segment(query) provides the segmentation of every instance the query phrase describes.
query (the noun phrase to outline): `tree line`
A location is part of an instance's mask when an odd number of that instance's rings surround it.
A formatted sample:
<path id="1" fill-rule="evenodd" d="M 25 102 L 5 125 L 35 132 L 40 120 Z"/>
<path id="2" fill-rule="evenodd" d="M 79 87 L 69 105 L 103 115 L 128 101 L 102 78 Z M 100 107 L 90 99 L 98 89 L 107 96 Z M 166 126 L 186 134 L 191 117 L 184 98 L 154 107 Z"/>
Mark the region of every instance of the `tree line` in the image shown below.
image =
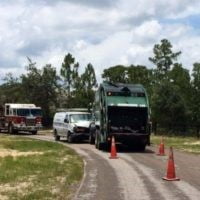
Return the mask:
<path id="1" fill-rule="evenodd" d="M 144 85 L 149 96 L 151 111 L 151 118 L 153 125 L 154 132 L 162 131 L 166 133 L 186 134 L 191 132 L 199 136 L 200 130 L 200 63 L 194 63 L 191 73 L 178 61 L 181 51 L 173 52 L 171 43 L 166 39 L 162 39 L 159 44 L 155 44 L 153 48 L 153 56 L 148 59 L 154 66 L 152 69 L 144 65 L 132 65 L 128 66 L 122 65 L 118 65 L 106 68 L 102 74 L 102 80 L 113 82 L 140 84 Z M 42 106 L 44 118 L 44 123 L 48 124 L 57 108 L 88 107 L 94 100 L 95 88 L 97 88 L 97 82 L 94 68 L 91 63 L 87 64 L 83 73 L 80 73 L 80 65 L 69 52 L 63 59 L 60 73 L 50 63 L 39 69 L 36 63 L 29 58 L 26 68 L 26 72 L 19 77 L 14 77 L 11 73 L 6 75 L 4 79 L 4 83 L 0 85 L 0 104 L 21 102 L 24 103 L 34 103 L 38 106 Z"/>

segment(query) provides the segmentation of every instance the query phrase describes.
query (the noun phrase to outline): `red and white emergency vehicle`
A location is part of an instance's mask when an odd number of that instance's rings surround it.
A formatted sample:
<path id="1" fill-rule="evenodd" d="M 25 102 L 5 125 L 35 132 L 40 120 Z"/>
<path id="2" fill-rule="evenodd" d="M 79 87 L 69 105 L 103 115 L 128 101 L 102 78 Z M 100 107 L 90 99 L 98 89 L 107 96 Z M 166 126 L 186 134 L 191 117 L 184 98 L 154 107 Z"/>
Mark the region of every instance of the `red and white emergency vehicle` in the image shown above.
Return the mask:
<path id="1" fill-rule="evenodd" d="M 37 107 L 33 104 L 20 104 L 6 103 L 4 107 L 0 109 L 0 130 L 6 130 L 11 134 L 16 133 L 19 131 L 27 131 L 32 133 L 33 134 L 37 134 L 37 131 L 42 128 L 42 111 L 40 107 Z"/>

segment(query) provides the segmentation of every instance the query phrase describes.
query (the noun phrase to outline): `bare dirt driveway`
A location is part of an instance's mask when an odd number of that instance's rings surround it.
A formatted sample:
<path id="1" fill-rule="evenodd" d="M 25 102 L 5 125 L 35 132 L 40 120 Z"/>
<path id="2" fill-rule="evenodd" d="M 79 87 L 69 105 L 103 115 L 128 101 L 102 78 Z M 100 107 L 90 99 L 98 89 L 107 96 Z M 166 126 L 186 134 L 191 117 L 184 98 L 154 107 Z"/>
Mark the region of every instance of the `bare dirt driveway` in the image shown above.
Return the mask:
<path id="1" fill-rule="evenodd" d="M 172 181 L 170 182 L 162 180 L 162 177 L 166 175 L 166 169 L 168 160 L 168 156 L 157 156 L 155 152 L 157 152 L 157 148 L 153 147 L 147 147 L 146 151 L 141 153 L 128 150 L 125 147 L 117 146 L 119 151 L 118 154 L 119 159 L 109 159 L 109 153 L 107 152 L 97 150 L 94 146 L 87 143 L 73 144 L 69 144 L 64 141 L 60 142 L 76 150 L 83 158 L 85 163 L 85 172 L 84 177 L 74 197 L 74 200 L 127 200 L 171 200 L 175 199 L 180 200 L 200 200 L 200 156 L 192 154 L 176 151 L 174 152 L 176 171 L 177 176 L 182 180 L 178 181 Z M 52 141 L 55 139 L 50 135 L 38 135 L 34 136 L 30 136 L 39 139 Z"/>

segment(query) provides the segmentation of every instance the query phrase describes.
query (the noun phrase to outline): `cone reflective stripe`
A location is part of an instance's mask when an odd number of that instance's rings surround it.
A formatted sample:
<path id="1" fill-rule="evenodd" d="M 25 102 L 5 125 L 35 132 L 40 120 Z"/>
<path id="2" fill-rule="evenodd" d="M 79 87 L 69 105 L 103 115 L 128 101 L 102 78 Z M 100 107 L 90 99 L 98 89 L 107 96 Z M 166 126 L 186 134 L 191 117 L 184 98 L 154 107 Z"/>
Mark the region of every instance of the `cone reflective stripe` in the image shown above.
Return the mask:
<path id="1" fill-rule="evenodd" d="M 174 162 L 173 151 L 172 147 L 170 147 L 169 157 L 168 162 L 167 173 L 166 177 L 163 177 L 164 180 L 171 181 L 176 181 L 180 180 L 180 179 L 176 177 L 175 168 Z"/>
<path id="2" fill-rule="evenodd" d="M 163 136 L 161 139 L 161 142 L 159 146 L 159 152 L 156 154 L 160 156 L 165 156 L 165 152 L 164 147 Z"/>
<path id="3" fill-rule="evenodd" d="M 112 136 L 111 145 L 111 153 L 109 158 L 112 159 L 117 159 L 118 157 L 117 156 L 116 147 L 115 140 L 114 136 Z"/>

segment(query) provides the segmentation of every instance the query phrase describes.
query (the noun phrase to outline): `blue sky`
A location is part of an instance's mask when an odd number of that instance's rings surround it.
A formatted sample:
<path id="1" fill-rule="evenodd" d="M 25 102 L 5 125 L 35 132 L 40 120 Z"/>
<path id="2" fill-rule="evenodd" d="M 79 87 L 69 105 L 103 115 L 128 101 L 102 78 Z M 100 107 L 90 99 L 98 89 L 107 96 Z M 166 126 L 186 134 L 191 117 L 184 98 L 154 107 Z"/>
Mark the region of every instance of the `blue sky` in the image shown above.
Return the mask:
<path id="1" fill-rule="evenodd" d="M 175 51 L 183 51 L 179 59 L 185 68 L 191 70 L 194 62 L 200 62 L 200 37 L 199 33 L 200 23 L 200 0 L 156 0 L 152 1 L 146 0 L 100 0 L 16 0 L 0 0 L 0 78 L 4 77 L 6 73 L 12 72 L 16 76 L 25 72 L 25 66 L 27 63 L 27 56 L 37 63 L 38 67 L 42 67 L 49 62 L 59 70 L 65 54 L 69 52 L 73 55 L 80 64 L 82 72 L 87 63 L 91 62 L 95 68 L 96 73 L 99 81 L 104 68 L 120 64 L 128 65 L 133 64 L 142 64 L 152 68 L 152 64 L 148 61 L 148 57 L 152 56 L 152 51 L 154 44 L 159 43 L 161 39 L 166 38 L 171 42 Z"/>

